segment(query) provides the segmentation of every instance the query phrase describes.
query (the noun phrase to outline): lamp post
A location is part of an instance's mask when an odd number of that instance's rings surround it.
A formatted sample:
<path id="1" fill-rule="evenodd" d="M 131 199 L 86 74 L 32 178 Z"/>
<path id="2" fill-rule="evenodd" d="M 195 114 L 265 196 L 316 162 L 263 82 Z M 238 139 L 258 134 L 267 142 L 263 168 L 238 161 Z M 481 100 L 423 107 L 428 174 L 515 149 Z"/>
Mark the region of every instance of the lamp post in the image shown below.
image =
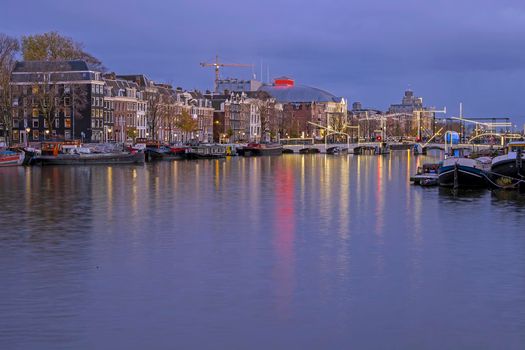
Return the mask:
<path id="1" fill-rule="evenodd" d="M 45 139 L 48 139 L 49 137 L 49 133 L 50 133 L 48 129 L 45 130 L 45 135 L 46 135 Z"/>
<path id="2" fill-rule="evenodd" d="M 31 129 L 28 127 L 25 129 L 26 133 L 26 147 L 29 147 L 29 141 L 30 133 Z"/>

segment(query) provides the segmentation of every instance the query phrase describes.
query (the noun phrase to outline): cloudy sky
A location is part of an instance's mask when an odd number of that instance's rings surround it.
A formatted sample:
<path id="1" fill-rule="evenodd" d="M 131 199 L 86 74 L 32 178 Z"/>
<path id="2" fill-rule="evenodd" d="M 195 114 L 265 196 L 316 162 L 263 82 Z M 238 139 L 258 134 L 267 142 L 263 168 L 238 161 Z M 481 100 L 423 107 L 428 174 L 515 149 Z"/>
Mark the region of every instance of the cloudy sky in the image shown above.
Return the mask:
<path id="1" fill-rule="evenodd" d="M 291 75 L 297 82 L 322 88 L 353 101 L 361 101 L 365 106 L 382 109 L 399 101 L 405 88 L 410 88 L 429 105 L 439 108 L 446 106 L 450 116 L 457 114 L 459 102 L 464 102 L 465 115 L 474 117 L 511 116 L 519 123 L 525 122 L 525 1 L 509 0 L 315 0 L 228 0 L 212 1 L 150 0 L 35 1 L 1 0 L 0 32 L 18 36 L 55 30 L 84 43 L 87 50 L 101 59 L 108 68 L 119 73 L 145 73 L 153 79 L 188 88 L 211 89 L 213 81 L 212 69 L 200 68 L 199 62 L 212 60 L 216 54 L 230 62 L 255 64 L 254 72 L 259 76 L 261 60 L 265 79 L 269 65 L 270 76 Z M 223 71 L 223 77 L 249 78 L 253 73 L 251 68 L 230 68 Z"/>

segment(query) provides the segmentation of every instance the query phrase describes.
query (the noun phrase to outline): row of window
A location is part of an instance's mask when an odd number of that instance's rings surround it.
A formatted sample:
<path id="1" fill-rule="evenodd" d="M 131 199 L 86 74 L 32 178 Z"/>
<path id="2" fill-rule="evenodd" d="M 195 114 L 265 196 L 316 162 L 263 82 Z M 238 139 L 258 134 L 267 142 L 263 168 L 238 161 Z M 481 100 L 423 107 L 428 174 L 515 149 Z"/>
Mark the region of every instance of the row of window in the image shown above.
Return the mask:
<path id="1" fill-rule="evenodd" d="M 92 97 L 92 103 L 91 103 L 93 107 L 103 107 L 104 101 L 105 100 L 101 97 Z"/>
<path id="2" fill-rule="evenodd" d="M 32 129 L 37 129 L 40 127 L 40 123 L 38 119 L 33 119 L 31 125 Z M 72 123 L 71 118 L 65 118 L 64 121 L 64 128 L 71 128 Z M 59 128 L 60 126 L 60 120 L 61 119 L 57 118 L 53 120 L 54 128 Z M 13 120 L 13 127 L 18 128 L 16 127 L 20 127 L 20 124 L 18 120 Z M 44 120 L 43 125 L 44 128 L 48 128 L 48 125 L 47 120 Z"/>
<path id="3" fill-rule="evenodd" d="M 95 94 L 103 94 L 104 92 L 104 86 L 102 85 L 94 84 L 93 83 L 91 87 L 92 89 L 92 93 Z"/>
<path id="4" fill-rule="evenodd" d="M 91 122 L 91 127 L 94 128 L 100 129 L 103 128 L 104 124 L 104 123 L 103 119 L 92 119 Z"/>

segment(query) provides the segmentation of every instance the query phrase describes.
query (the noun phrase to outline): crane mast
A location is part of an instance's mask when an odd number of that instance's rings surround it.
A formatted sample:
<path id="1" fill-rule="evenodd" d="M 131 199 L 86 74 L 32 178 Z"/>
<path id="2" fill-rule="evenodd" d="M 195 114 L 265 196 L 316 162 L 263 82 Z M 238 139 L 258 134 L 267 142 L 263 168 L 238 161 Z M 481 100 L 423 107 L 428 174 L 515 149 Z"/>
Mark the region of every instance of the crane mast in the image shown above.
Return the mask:
<path id="1" fill-rule="evenodd" d="M 253 64 L 245 64 L 227 63 L 223 63 L 219 61 L 219 57 L 217 54 L 214 62 L 211 63 L 203 62 L 199 64 L 203 67 L 214 67 L 215 75 L 214 88 L 214 92 L 218 93 L 218 86 L 220 78 L 220 67 L 253 67 Z"/>

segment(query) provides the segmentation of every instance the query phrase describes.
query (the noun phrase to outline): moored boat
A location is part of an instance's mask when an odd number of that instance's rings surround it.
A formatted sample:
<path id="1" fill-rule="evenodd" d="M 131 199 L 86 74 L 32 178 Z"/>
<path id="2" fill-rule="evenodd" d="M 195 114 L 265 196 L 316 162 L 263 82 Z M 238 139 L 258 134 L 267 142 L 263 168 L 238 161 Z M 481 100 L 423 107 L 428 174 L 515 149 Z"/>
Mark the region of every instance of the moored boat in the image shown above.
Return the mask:
<path id="1" fill-rule="evenodd" d="M 438 170 L 440 166 L 440 163 L 425 163 L 422 167 L 418 167 L 416 174 L 409 179 L 416 185 L 427 186 L 431 186 L 438 185 Z"/>
<path id="2" fill-rule="evenodd" d="M 330 147 L 326 149 L 326 154 L 334 155 L 347 154 L 348 154 L 348 148 L 344 148 L 337 146 L 333 146 L 335 147 Z"/>
<path id="3" fill-rule="evenodd" d="M 444 160 L 438 170 L 438 182 L 440 186 L 459 188 L 476 188 L 488 186 L 488 178 L 487 171 L 490 170 L 490 163 L 480 160 L 461 157 L 449 157 Z"/>
<path id="4" fill-rule="evenodd" d="M 81 147 L 79 141 L 72 141 L 70 142 L 47 142 L 42 144 L 41 155 L 34 156 L 34 163 L 40 165 L 100 165 L 123 164 L 141 164 L 145 162 L 145 153 L 141 151 L 123 152 L 97 153 L 91 153 L 90 149 Z"/>
<path id="5" fill-rule="evenodd" d="M 23 165 L 25 157 L 25 152 L 23 151 L 2 150 L 1 152 L 0 150 L 0 167 L 16 166 Z"/>
<path id="6" fill-rule="evenodd" d="M 245 156 L 263 156 L 282 155 L 283 151 L 283 145 L 276 143 L 251 143 L 246 146 L 242 147 L 242 154 Z"/>
<path id="7" fill-rule="evenodd" d="M 316 148 L 303 148 L 299 150 L 299 154 L 316 154 L 320 153 L 320 150 Z"/>
<path id="8" fill-rule="evenodd" d="M 504 187 L 518 183 L 525 178 L 525 141 L 516 141 L 508 143 L 506 150 L 506 154 L 493 158 L 490 171 L 490 177 L 495 185 Z"/>
<path id="9" fill-rule="evenodd" d="M 185 158 L 190 160 L 195 159 L 212 159 L 225 158 L 227 154 L 227 148 L 222 145 L 213 144 L 209 145 L 204 145 L 192 146 L 185 149 Z"/>

